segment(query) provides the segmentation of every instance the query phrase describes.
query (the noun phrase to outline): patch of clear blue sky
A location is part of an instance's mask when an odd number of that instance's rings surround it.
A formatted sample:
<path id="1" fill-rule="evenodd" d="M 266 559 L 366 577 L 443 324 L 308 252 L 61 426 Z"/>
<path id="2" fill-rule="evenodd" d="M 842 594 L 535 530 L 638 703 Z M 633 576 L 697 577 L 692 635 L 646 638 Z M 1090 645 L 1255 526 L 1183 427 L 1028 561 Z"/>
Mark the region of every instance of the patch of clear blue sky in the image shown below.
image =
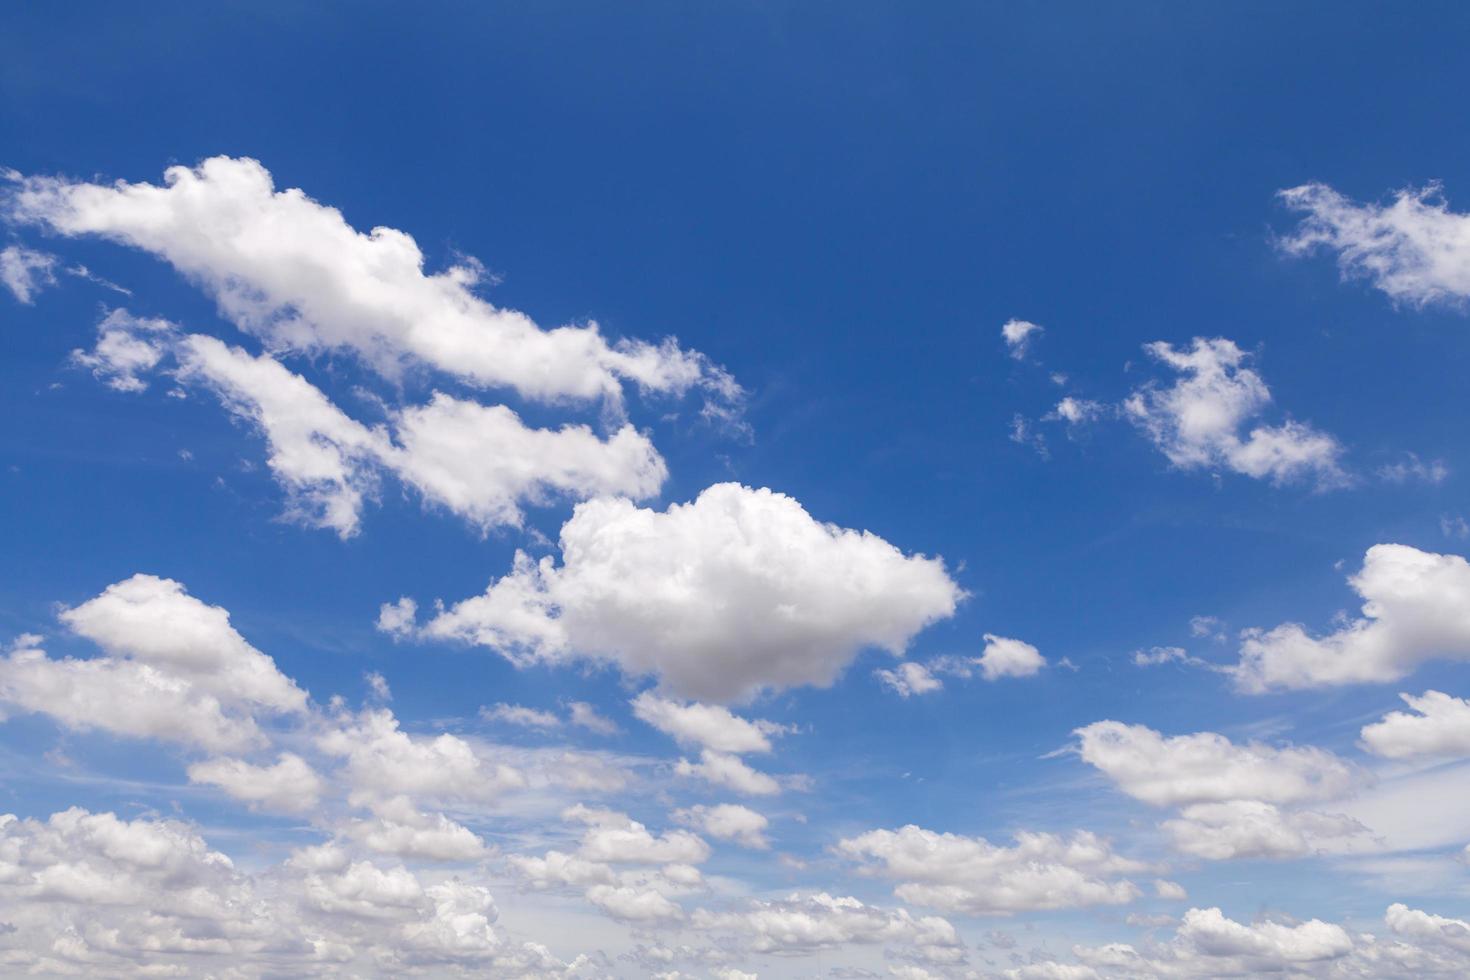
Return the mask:
<path id="1" fill-rule="evenodd" d="M 1273 192 L 1317 178 L 1361 199 L 1440 178 L 1453 205 L 1470 207 L 1469 134 L 1455 111 L 1470 79 L 1464 4 L 472 4 L 335 6 L 27 4 L 8 11 L 0 46 L 0 163 L 21 171 L 157 181 L 164 166 L 222 153 L 252 156 L 363 228 L 387 224 L 413 234 L 436 269 L 462 251 L 504 278 L 487 295 L 548 325 L 591 316 L 616 335 L 678 338 L 723 364 L 751 391 L 752 443 L 724 439 L 657 405 L 634 404 L 672 468 L 664 502 L 728 477 L 789 492 L 820 519 L 873 530 L 904 549 L 944 555 L 972 595 L 958 616 L 920 636 L 915 655 L 979 653 L 983 631 L 1020 637 L 1081 667 L 1025 682 L 953 682 L 944 694 L 901 703 L 871 680 L 881 656 L 865 656 L 834 691 L 783 694 L 759 709 L 809 729 L 783 742 L 779 766 L 817 775 L 808 834 L 814 852 L 841 831 L 912 821 L 934 829 L 997 835 L 1014 826 L 1083 827 L 1135 814 L 1103 787 L 1071 799 L 1021 792 L 1036 781 L 1084 778 L 1074 760 L 1036 761 L 1080 725 L 1109 716 L 1166 730 L 1242 732 L 1275 719 L 1280 735 L 1351 752 L 1356 716 L 1390 707 L 1393 686 L 1254 698 L 1232 695 L 1215 675 L 1128 665 L 1134 648 L 1177 643 L 1222 660 L 1234 649 L 1189 638 L 1191 615 L 1220 615 L 1232 629 L 1299 618 L 1316 627 L 1355 602 L 1343 579 L 1376 541 L 1459 549 L 1439 531 L 1440 515 L 1470 511 L 1462 486 L 1470 333 L 1458 313 L 1399 310 L 1361 284 L 1342 286 L 1329 260 L 1284 261 L 1270 238 L 1292 224 Z M 622 747 L 668 752 L 664 738 L 627 720 L 617 679 L 569 670 L 520 672 L 479 651 L 394 645 L 370 627 L 379 603 L 400 596 L 464 598 L 507 568 L 518 536 L 477 536 L 389 487 L 353 541 L 276 522 L 281 497 L 261 470 L 259 442 L 215 411 L 109 392 L 65 364 L 114 295 L 74 282 L 27 307 L 0 306 L 0 538 L 0 633 L 48 627 L 54 602 L 76 603 L 137 570 L 170 576 L 233 613 L 237 627 L 317 696 L 360 696 L 363 670 L 383 671 L 405 721 L 472 715 L 482 703 L 591 699 L 626 723 Z M 1281 411 L 1339 436 L 1362 486 L 1329 494 L 1177 471 L 1124 424 L 1107 424 L 1075 443 L 1053 429 L 1049 461 L 1007 438 L 1012 414 L 1041 415 L 1059 393 L 1045 375 L 1065 371 L 1079 394 L 1114 401 L 1149 374 L 1140 344 L 1221 335 L 1253 350 Z M 135 290 L 129 308 L 223 331 L 209 303 L 154 260 L 97 242 L 66 242 L 60 252 Z M 1381 485 L 1370 474 L 1407 451 L 1444 460 L 1454 475 L 1440 487 Z M 1032 365 L 1006 358 L 998 329 L 1012 315 L 1045 325 Z M 315 365 L 311 377 L 350 406 L 353 386 L 378 383 L 344 360 Z M 64 794 L 11 788 L 6 808 L 43 813 Z M 0 729 L 5 744 L 45 745 L 55 732 L 34 721 Z M 568 507 L 534 510 L 532 523 L 553 538 Z M 1456 683 L 1455 670 L 1431 668 L 1404 689 Z M 1296 910 L 1328 918 L 1336 897 Z"/>

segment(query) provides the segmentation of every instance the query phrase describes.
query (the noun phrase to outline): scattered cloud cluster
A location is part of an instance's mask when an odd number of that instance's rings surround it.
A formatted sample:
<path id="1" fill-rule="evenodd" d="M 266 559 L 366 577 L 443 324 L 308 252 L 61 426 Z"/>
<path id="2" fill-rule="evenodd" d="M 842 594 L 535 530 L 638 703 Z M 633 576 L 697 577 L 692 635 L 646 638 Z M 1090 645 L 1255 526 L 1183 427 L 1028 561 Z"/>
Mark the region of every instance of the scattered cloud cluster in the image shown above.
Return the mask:
<path id="1" fill-rule="evenodd" d="M 1343 450 L 1335 438 L 1294 420 L 1274 426 L 1252 424 L 1271 401 L 1271 393 L 1258 373 L 1247 365 L 1250 355 L 1226 338 L 1195 338 L 1190 347 L 1181 350 L 1166 342 L 1149 343 L 1144 349 L 1150 356 L 1182 376 L 1167 388 L 1151 383 L 1136 389 L 1123 404 L 1124 412 L 1177 468 L 1227 470 L 1280 484 L 1308 480 L 1323 488 L 1343 485 L 1348 479 L 1339 462 Z"/>

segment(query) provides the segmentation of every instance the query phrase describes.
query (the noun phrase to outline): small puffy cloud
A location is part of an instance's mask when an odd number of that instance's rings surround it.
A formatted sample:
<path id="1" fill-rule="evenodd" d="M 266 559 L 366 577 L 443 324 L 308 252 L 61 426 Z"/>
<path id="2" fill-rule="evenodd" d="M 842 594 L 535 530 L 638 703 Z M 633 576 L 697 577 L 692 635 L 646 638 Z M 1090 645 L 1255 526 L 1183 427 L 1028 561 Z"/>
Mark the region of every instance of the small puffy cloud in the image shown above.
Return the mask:
<path id="1" fill-rule="evenodd" d="M 316 808 L 323 785 L 322 780 L 306 761 L 293 753 L 281 753 L 275 764 L 267 766 L 256 765 L 236 758 L 216 758 L 190 765 L 187 773 L 191 782 L 217 786 L 232 797 L 262 809 L 285 812 L 308 812 Z"/>
<path id="2" fill-rule="evenodd" d="M 99 323 L 97 340 L 91 351 L 75 350 L 71 356 L 73 363 L 90 370 L 96 378 L 115 390 L 129 392 L 141 391 L 147 388 L 146 374 L 156 368 L 169 351 L 176 328 L 174 324 L 162 319 L 139 318 L 122 309 L 113 309 Z"/>
<path id="3" fill-rule="evenodd" d="M 943 688 L 943 682 L 938 678 L 923 664 L 913 661 L 904 661 L 892 669 L 878 669 L 873 674 L 884 685 L 903 698 L 935 692 Z"/>
<path id="4" fill-rule="evenodd" d="M 1461 306 L 1470 295 L 1470 215 L 1450 211 L 1438 184 L 1398 192 L 1390 204 L 1356 203 L 1324 183 L 1311 183 L 1281 191 L 1280 198 L 1292 209 L 1305 214 L 1296 232 L 1279 240 L 1286 253 L 1300 256 L 1322 250 L 1335 253 L 1343 277 L 1366 280 L 1396 302 L 1418 307 L 1433 305 Z"/>
<path id="5" fill-rule="evenodd" d="M 1401 679 L 1429 659 L 1470 660 L 1470 566 L 1462 556 L 1426 552 L 1406 545 L 1380 544 L 1367 550 L 1362 568 L 1348 583 L 1363 598 L 1362 616 L 1326 636 L 1312 637 L 1301 624 L 1287 623 L 1269 630 L 1246 631 L 1239 664 L 1230 670 L 1238 688 L 1253 694 L 1276 689 L 1299 689 L 1358 683 L 1381 683 Z"/>
<path id="6" fill-rule="evenodd" d="M 712 806 L 699 805 L 676 811 L 674 816 L 679 822 L 697 829 L 716 839 L 732 841 L 748 848 L 763 850 L 769 849 L 770 844 L 765 835 L 769 822 L 765 816 L 746 807 L 735 804 L 719 804 Z"/>
<path id="7" fill-rule="evenodd" d="M 710 857 L 710 846 L 697 835 L 681 830 L 671 830 L 655 837 L 645 825 L 619 812 L 577 805 L 563 812 L 564 820 L 586 824 L 588 829 L 582 835 L 578 856 L 584 860 L 602 864 L 635 864 L 639 865 L 700 864 Z"/>
<path id="8" fill-rule="evenodd" d="M 682 703 L 660 697 L 646 690 L 631 701 L 635 716 L 683 744 L 699 746 L 720 753 L 734 754 L 771 752 L 770 737 L 788 733 L 789 727 L 760 719 L 753 721 L 737 716 L 725 707 L 694 702 Z"/>
<path id="9" fill-rule="evenodd" d="M 692 762 L 687 759 L 679 759 L 674 769 L 676 775 L 701 779 L 717 786 L 725 787 L 743 795 L 775 795 L 781 791 L 781 785 L 774 777 L 754 769 L 737 756 L 705 749 L 701 752 L 699 762 Z"/>
<path id="10" fill-rule="evenodd" d="M 485 644 L 520 663 L 587 657 L 612 661 L 630 675 L 655 674 L 671 693 L 721 703 L 748 697 L 764 689 L 829 684 L 863 648 L 875 647 L 901 653 L 915 632 L 952 614 L 964 593 L 947 575 L 942 560 L 907 555 L 877 536 L 817 522 L 794 499 L 768 490 L 721 483 L 707 489 L 693 502 L 658 511 L 643 509 L 624 499 L 598 499 L 579 504 L 561 532 L 562 562 L 519 556 L 511 573 L 492 584 L 485 594 L 459 603 L 432 618 L 420 634 Z"/>
<path id="11" fill-rule="evenodd" d="M 225 317 L 275 350 L 304 352 L 346 349 L 392 379 L 409 363 L 423 364 L 480 387 L 509 387 L 528 398 L 550 402 L 598 398 L 619 404 L 624 381 L 650 392 L 678 394 L 700 387 L 716 408 L 725 409 L 742 394 L 731 377 L 698 353 L 682 350 L 672 338 L 657 344 L 628 340 L 609 342 L 595 324 L 544 329 L 518 311 L 497 308 L 475 293 L 483 271 L 472 259 L 426 275 L 423 254 L 409 233 L 381 226 L 364 234 L 347 223 L 340 211 L 315 201 L 299 189 L 276 190 L 269 170 L 253 159 L 212 157 L 194 168 L 175 166 L 165 172 L 163 185 L 120 182 L 108 185 L 44 177 L 20 177 L 6 199 L 8 217 L 69 237 L 97 236 L 157 255 L 210 294 Z"/>
<path id="12" fill-rule="evenodd" d="M 1271 401 L 1270 391 L 1258 373 L 1246 365 L 1250 355 L 1226 338 L 1195 338 L 1188 349 L 1178 349 L 1163 341 L 1144 346 L 1149 355 L 1182 376 L 1167 389 L 1151 382 L 1133 391 L 1124 403 L 1124 412 L 1175 466 L 1182 469 L 1222 469 L 1281 484 L 1311 479 L 1320 489 L 1343 485 L 1348 480 L 1338 461 L 1343 449 L 1335 439 L 1304 424 L 1290 420 L 1278 426 L 1255 425 L 1244 431 Z"/>
<path id="13" fill-rule="evenodd" d="M 375 625 L 378 630 L 396 638 L 412 635 L 416 627 L 417 607 L 416 601 L 408 597 L 402 597 L 395 602 L 382 604 Z"/>
<path id="14" fill-rule="evenodd" d="M 600 735 L 616 735 L 620 730 L 616 723 L 602 715 L 589 702 L 573 701 L 566 705 L 568 711 L 570 723 L 574 726 L 582 728 Z"/>
<path id="15" fill-rule="evenodd" d="M 1391 712 L 1375 723 L 1365 726 L 1360 733 L 1364 747 L 1374 754 L 1390 758 L 1406 758 L 1420 756 L 1470 756 L 1470 702 L 1438 691 L 1431 690 L 1418 697 L 1404 693 L 1399 695 L 1412 712 Z"/>
<path id="16" fill-rule="evenodd" d="M 1051 421 L 1060 421 L 1074 426 L 1087 424 L 1108 414 L 1113 410 L 1111 406 L 1096 401 L 1068 396 L 1062 398 L 1045 418 Z"/>
<path id="17" fill-rule="evenodd" d="M 1236 744 L 1213 731 L 1167 737 L 1148 727 L 1103 720 L 1077 730 L 1079 757 L 1108 776 L 1124 792 L 1155 807 L 1246 800 L 1286 803 L 1325 799 L 1340 796 L 1354 785 L 1355 775 L 1351 767 L 1331 753 L 1314 747 L 1273 747 L 1258 743 Z"/>
<path id="18" fill-rule="evenodd" d="M 1001 332 L 1011 357 L 1017 360 L 1024 359 L 1034 339 L 1044 332 L 1044 328 L 1037 324 L 1028 321 L 1013 318 L 1003 324 Z"/>
<path id="19" fill-rule="evenodd" d="M 561 727 L 562 721 L 555 713 L 519 705 L 499 703 L 492 706 L 481 707 L 479 717 L 488 721 L 497 721 L 512 725 L 546 730 Z"/>
<path id="20" fill-rule="evenodd" d="M 30 305 L 41 290 L 56 283 L 55 270 L 57 263 L 56 256 L 17 245 L 12 245 L 0 250 L 0 281 L 20 303 Z"/>
<path id="21" fill-rule="evenodd" d="M 1130 881 L 1114 876 L 1144 870 L 1146 866 L 1115 854 L 1106 840 L 1085 831 L 1066 837 L 1042 833 L 1019 832 L 1011 848 L 992 844 L 983 838 L 939 833 L 911 825 L 895 830 L 877 830 L 840 841 L 835 848 L 843 856 L 869 863 L 865 870 L 899 881 L 894 894 L 906 901 L 947 911 L 973 915 L 1008 915 L 1023 911 L 1124 904 L 1139 898 L 1142 892 Z"/>
<path id="22" fill-rule="evenodd" d="M 985 680 L 993 680 L 1006 677 L 1026 677 L 1033 676 L 1046 666 L 1046 661 L 1036 647 L 1021 640 L 1003 637 L 993 634 L 984 634 L 986 645 L 977 663 Z"/>
<path id="23" fill-rule="evenodd" d="M 1154 883 L 1156 896 L 1160 898 L 1173 901 L 1185 901 L 1187 897 L 1187 892 L 1182 885 L 1172 881 L 1158 878 Z"/>

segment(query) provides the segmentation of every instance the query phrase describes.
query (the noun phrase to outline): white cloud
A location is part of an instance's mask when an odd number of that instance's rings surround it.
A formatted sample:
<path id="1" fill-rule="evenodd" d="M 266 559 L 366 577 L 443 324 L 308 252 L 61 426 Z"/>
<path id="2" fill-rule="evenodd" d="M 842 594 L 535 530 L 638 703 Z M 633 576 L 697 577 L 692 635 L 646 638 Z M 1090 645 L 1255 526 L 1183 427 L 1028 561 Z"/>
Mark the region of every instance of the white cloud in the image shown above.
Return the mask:
<path id="1" fill-rule="evenodd" d="M 1037 324 L 1027 321 L 1013 318 L 1003 324 L 1001 332 L 1011 357 L 1017 360 L 1024 359 L 1033 340 L 1043 332 L 1044 328 Z"/>
<path id="2" fill-rule="evenodd" d="M 1417 756 L 1470 756 L 1470 702 L 1438 691 L 1431 690 L 1418 697 L 1405 693 L 1399 695 L 1413 713 L 1394 711 L 1360 730 L 1364 746 L 1375 754 L 1391 758 L 1405 758 Z"/>
<path id="3" fill-rule="evenodd" d="M 178 582 L 141 574 L 110 586 L 94 599 L 58 614 L 65 626 L 99 646 L 107 655 L 86 660 L 49 658 L 40 649 L 22 647 L 0 662 L 0 699 L 28 711 L 46 713 L 66 727 L 82 731 L 100 729 L 130 736 L 166 739 L 217 751 L 235 751 L 259 745 L 263 739 L 254 713 L 293 714 L 305 710 L 307 695 L 231 627 L 227 611 L 192 598 Z"/>
<path id="4" fill-rule="evenodd" d="M 268 467 L 288 492 L 292 514 L 307 524 L 330 528 L 347 537 L 357 531 L 364 498 L 373 496 L 380 470 L 387 470 L 418 491 L 427 503 L 442 506 L 485 531 L 501 525 L 521 526 L 523 503 L 543 504 L 559 495 L 578 497 L 624 493 L 640 499 L 656 492 L 666 476 L 665 464 L 646 437 L 627 424 L 605 442 L 584 426 L 565 426 L 558 430 L 529 429 L 505 406 L 485 406 L 436 393 L 426 405 L 408 407 L 391 413 L 392 435 L 383 427 L 370 428 L 348 417 L 315 387 L 268 356 L 254 356 L 204 335 L 189 335 L 178 345 L 179 379 L 209 388 L 233 414 L 258 428 L 269 443 Z"/>
<path id="5" fill-rule="evenodd" d="M 1389 483 L 1404 484 L 1411 482 L 1418 482 L 1436 485 L 1443 483 L 1449 476 L 1449 469 L 1443 461 L 1438 459 L 1427 461 L 1422 460 L 1415 454 L 1406 452 L 1404 460 L 1382 466 L 1376 472 L 1379 477 Z"/>
<path id="6" fill-rule="evenodd" d="M 12 245 L 0 250 L 0 283 L 4 284 L 19 302 L 29 305 L 33 303 L 36 295 L 47 286 L 55 284 L 56 256 L 16 245 Z"/>
<path id="7" fill-rule="evenodd" d="M 786 726 L 760 719 L 753 721 L 737 716 L 722 706 L 695 702 L 684 704 L 659 697 L 645 690 L 631 702 L 636 717 L 684 744 L 704 747 L 715 752 L 735 754 L 771 752 L 770 737 L 784 734 L 789 730 Z"/>
<path id="8" fill-rule="evenodd" d="M 602 715 L 589 702 L 573 701 L 566 705 L 569 715 L 569 720 L 572 725 L 586 729 L 600 735 L 616 735 L 620 730 L 616 723 Z"/>
<path id="9" fill-rule="evenodd" d="M 744 847 L 762 850 L 769 849 L 769 842 L 765 835 L 769 822 L 765 816 L 746 807 L 734 804 L 719 804 L 712 806 L 698 805 L 676 811 L 673 816 L 679 822 L 699 829 L 715 839 L 732 841 Z"/>
<path id="10" fill-rule="evenodd" d="M 898 943 L 913 948 L 915 952 L 945 960 L 964 946 L 952 924 L 937 916 L 915 917 L 904 909 L 889 911 L 865 904 L 853 897 L 837 897 L 824 892 L 807 895 L 794 894 L 777 901 L 753 900 L 742 910 L 719 912 L 703 909 L 696 910 L 690 923 L 697 929 L 721 935 L 755 952 L 794 955 L 838 948 L 850 944 Z"/>
<path id="11" fill-rule="evenodd" d="M 1470 295 L 1470 216 L 1450 211 L 1438 185 L 1399 191 L 1390 205 L 1356 203 L 1325 184 L 1310 183 L 1279 192 L 1286 205 L 1306 214 L 1295 233 L 1280 240 L 1281 247 L 1291 255 L 1305 255 L 1324 248 L 1335 253 L 1344 278 L 1363 278 L 1395 301 L 1419 307 L 1434 304 L 1458 306 Z"/>
<path id="12" fill-rule="evenodd" d="M 277 192 L 269 172 L 255 160 L 214 157 L 193 168 L 178 166 L 167 169 L 163 187 L 144 183 L 91 184 L 44 177 L 20 178 L 8 201 L 10 216 L 68 236 L 96 235 L 158 255 L 213 296 L 224 316 L 278 351 L 350 350 L 388 376 L 396 376 L 406 361 L 422 363 L 476 385 L 513 388 L 525 397 L 549 401 L 602 398 L 618 403 L 624 380 L 652 392 L 682 393 L 698 385 L 719 401 L 738 399 L 738 386 L 700 354 L 681 350 L 672 339 L 656 345 L 638 341 L 608 342 L 594 324 L 543 329 L 522 313 L 493 306 L 473 291 L 483 277 L 479 264 L 467 259 L 436 274 L 424 274 L 424 256 L 410 235 L 382 226 L 365 235 L 348 224 L 338 210 L 318 203 L 296 188 Z"/>
<path id="13" fill-rule="evenodd" d="M 412 859 L 461 862 L 478 860 L 486 855 L 485 843 L 469 829 L 439 813 L 429 814 L 418 811 L 404 798 L 399 797 L 380 808 L 386 815 L 352 823 L 347 832 L 371 851 Z"/>
<path id="14" fill-rule="evenodd" d="M 1194 660 L 1182 647 L 1155 647 L 1147 651 L 1139 650 L 1134 652 L 1131 659 L 1135 666 L 1142 667 L 1157 666 L 1170 663 L 1188 663 Z"/>
<path id="15" fill-rule="evenodd" d="M 1372 843 L 1369 829 L 1349 816 L 1305 810 L 1285 811 L 1272 804 L 1253 800 L 1235 800 L 1227 802 L 1194 804 L 1183 808 L 1178 818 L 1165 821 L 1161 827 L 1181 853 L 1213 860 L 1245 858 L 1294 858 L 1313 853 L 1339 853 L 1368 846 Z"/>
<path id="16" fill-rule="evenodd" d="M 92 641 L 110 655 L 129 658 L 187 677 L 191 683 L 222 698 L 244 700 L 282 712 L 302 711 L 307 695 L 277 669 L 272 659 L 250 645 L 231 625 L 229 613 L 221 607 L 208 605 L 188 594 L 180 582 L 139 573 L 107 587 L 100 595 L 74 608 L 61 611 L 58 618 L 74 632 Z"/>
<path id="17" fill-rule="evenodd" d="M 1164 341 L 1144 345 L 1149 355 L 1184 376 L 1167 389 L 1151 383 L 1133 391 L 1124 404 L 1124 410 L 1174 466 L 1184 469 L 1224 469 L 1282 484 L 1310 478 L 1321 488 L 1343 485 L 1348 479 L 1339 464 L 1342 448 L 1334 438 L 1293 420 L 1278 426 L 1255 426 L 1243 435 L 1242 430 L 1269 405 L 1272 395 L 1259 374 L 1245 365 L 1250 356 L 1227 338 L 1195 338 L 1190 348 L 1180 351 Z"/>
<path id="18" fill-rule="evenodd" d="M 166 320 L 135 317 L 125 309 L 113 309 L 98 324 L 98 339 L 91 351 L 76 350 L 71 353 L 73 362 L 90 370 L 95 377 L 115 390 L 133 392 L 145 390 L 148 384 L 142 376 L 154 369 L 166 355 L 176 329 L 175 325 Z"/>
<path id="19" fill-rule="evenodd" d="M 770 775 L 755 770 L 737 756 L 704 749 L 700 755 L 700 761 L 696 763 L 681 758 L 676 764 L 674 771 L 679 776 L 699 778 L 718 786 L 722 786 L 744 795 L 774 795 L 781 791 L 780 783 Z"/>
<path id="20" fill-rule="evenodd" d="M 1076 730 L 1081 758 L 1107 775 L 1123 792 L 1156 807 L 1247 800 L 1286 804 L 1340 796 L 1354 785 L 1355 775 L 1351 767 L 1329 752 L 1313 747 L 1274 748 L 1260 743 L 1236 744 L 1218 733 L 1208 732 L 1168 737 L 1141 725 L 1128 725 L 1115 721 L 1100 721 Z"/>
<path id="21" fill-rule="evenodd" d="M 384 708 L 365 710 L 354 716 L 342 716 L 316 739 L 317 748 L 327 755 L 345 760 L 344 774 L 357 802 L 370 803 L 402 795 L 437 801 L 489 801 L 508 790 L 526 785 L 526 775 L 514 767 L 482 756 L 468 741 L 446 732 L 435 737 L 414 737 L 403 731 L 392 712 Z"/>
<path id="22" fill-rule="evenodd" d="M 970 915 L 1009 915 L 1020 911 L 1125 904 L 1142 894 L 1133 882 L 1112 876 L 1145 870 L 1146 866 L 1116 855 L 1106 840 L 1084 831 L 1067 838 L 1043 833 L 1019 832 L 1012 847 L 997 846 L 982 838 L 938 833 L 911 825 L 895 830 L 877 830 L 838 842 L 837 852 L 852 859 L 874 861 L 867 869 L 899 881 L 894 894 L 912 903 Z"/>
<path id="23" fill-rule="evenodd" d="M 977 663 L 985 680 L 994 680 L 1005 677 L 1024 677 L 1033 676 L 1046 666 L 1046 661 L 1035 647 L 1023 641 L 985 633 L 986 646 Z"/>
<path id="24" fill-rule="evenodd" d="M 308 812 L 316 808 L 323 785 L 319 775 L 301 758 L 293 753 L 283 752 L 274 765 L 266 766 L 255 765 L 240 759 L 215 758 L 188 766 L 188 777 L 193 782 L 218 786 L 235 799 L 269 810 L 288 812 Z"/>
<path id="25" fill-rule="evenodd" d="M 930 693 L 943 689 L 943 683 L 923 664 L 913 661 L 906 661 L 897 665 L 892 669 L 878 669 L 874 673 L 881 683 L 903 698 Z"/>
<path id="26" fill-rule="evenodd" d="M 1110 406 L 1096 401 L 1068 396 L 1061 399 L 1045 418 L 1049 420 L 1062 421 L 1070 425 L 1082 425 L 1096 420 L 1111 411 Z"/>
<path id="27" fill-rule="evenodd" d="M 7 923 L 4 963 L 5 973 L 106 976 L 287 973 L 300 976 L 337 973 L 401 975 L 464 968 L 494 975 L 566 976 L 566 968 L 538 947 L 501 941 L 491 927 L 497 911 L 488 890 L 463 880 L 425 883 L 403 867 L 381 868 L 367 861 L 354 861 L 342 847 L 327 845 L 300 849 L 285 863 L 253 875 L 238 870 L 226 855 L 212 849 L 189 824 L 171 820 L 131 819 L 73 808 L 40 820 L 0 816 L 0 920 Z"/>
<path id="28" fill-rule="evenodd" d="M 481 718 L 491 721 L 498 721 L 517 726 L 544 729 L 554 729 L 560 727 L 562 722 L 558 716 L 550 712 L 519 705 L 499 703 L 492 706 L 482 707 L 479 712 Z"/>
<path id="29" fill-rule="evenodd" d="M 1139 948 L 1120 942 L 1097 947 L 1074 946 L 1072 952 L 1078 959 L 1109 977 L 1169 978 L 1282 975 L 1300 977 L 1394 980 L 1401 977 L 1462 976 L 1470 965 L 1470 943 L 1465 940 L 1470 924 L 1412 909 L 1398 902 L 1388 908 L 1383 921 L 1390 935 L 1350 932 L 1340 925 L 1316 919 L 1298 921 L 1266 919 L 1247 924 L 1226 917 L 1219 908 L 1190 908 L 1171 939 L 1162 943 L 1150 942 Z"/>
<path id="30" fill-rule="evenodd" d="M 1364 599 L 1363 615 L 1331 634 L 1315 638 L 1296 622 L 1244 633 L 1240 663 L 1231 671 L 1238 687 L 1253 694 L 1274 689 L 1310 688 L 1355 683 L 1380 683 L 1401 679 L 1429 659 L 1470 660 L 1470 565 L 1461 556 L 1436 554 L 1397 544 L 1379 544 L 1367 550 L 1362 568 L 1348 583 Z"/>
<path id="31" fill-rule="evenodd" d="M 1160 898 L 1173 901 L 1185 901 L 1188 896 L 1184 887 L 1176 882 L 1158 878 L 1154 883 L 1156 895 Z"/>
<path id="32" fill-rule="evenodd" d="M 690 504 L 673 504 L 664 512 L 642 509 L 623 499 L 600 499 L 579 504 L 561 532 L 562 563 L 519 556 L 512 573 L 493 583 L 484 595 L 458 603 L 426 624 L 423 635 L 484 643 L 520 663 L 563 660 L 577 655 L 612 660 L 631 675 L 655 674 L 672 693 L 719 703 L 751 696 L 762 689 L 829 684 L 865 646 L 901 652 L 914 634 L 930 623 L 951 615 L 963 594 L 937 559 L 906 555 L 876 535 L 818 523 L 792 498 L 770 491 L 722 483 L 707 489 Z"/>
<path id="33" fill-rule="evenodd" d="M 696 835 L 682 830 L 672 830 L 656 837 L 642 824 L 621 813 L 578 805 L 563 812 L 564 819 L 587 824 L 577 856 L 587 861 L 604 864 L 699 864 L 708 859 L 710 852 L 708 844 Z"/>
<path id="34" fill-rule="evenodd" d="M 654 889 L 599 884 L 589 888 L 586 893 L 588 900 L 615 919 L 634 923 L 664 922 L 683 919 L 683 910 L 677 905 Z"/>
<path id="35" fill-rule="evenodd" d="M 412 598 L 402 597 L 395 602 L 382 604 L 375 625 L 378 630 L 397 638 L 411 636 L 416 628 L 417 604 Z"/>

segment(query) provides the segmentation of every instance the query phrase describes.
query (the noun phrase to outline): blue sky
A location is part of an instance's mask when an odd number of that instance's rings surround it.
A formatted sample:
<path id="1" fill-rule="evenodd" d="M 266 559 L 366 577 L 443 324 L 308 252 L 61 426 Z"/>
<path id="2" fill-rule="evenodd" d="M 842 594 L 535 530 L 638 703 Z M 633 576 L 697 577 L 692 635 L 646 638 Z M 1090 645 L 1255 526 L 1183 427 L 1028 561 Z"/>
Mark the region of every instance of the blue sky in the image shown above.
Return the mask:
<path id="1" fill-rule="evenodd" d="M 1410 976 L 1466 973 L 1469 713 L 1462 675 L 1470 650 L 1464 375 L 1470 363 L 1470 177 L 1446 95 L 1467 83 L 1458 5 L 776 5 L 363 5 L 344 11 L 165 5 L 12 9 L 0 29 L 1 519 L 9 562 L 0 563 L 0 811 L 0 960 L 13 972 L 115 974 L 617 976 Z M 183 880 L 214 904 L 143 914 Z M 247 929 L 242 894 L 272 910 Z"/>

